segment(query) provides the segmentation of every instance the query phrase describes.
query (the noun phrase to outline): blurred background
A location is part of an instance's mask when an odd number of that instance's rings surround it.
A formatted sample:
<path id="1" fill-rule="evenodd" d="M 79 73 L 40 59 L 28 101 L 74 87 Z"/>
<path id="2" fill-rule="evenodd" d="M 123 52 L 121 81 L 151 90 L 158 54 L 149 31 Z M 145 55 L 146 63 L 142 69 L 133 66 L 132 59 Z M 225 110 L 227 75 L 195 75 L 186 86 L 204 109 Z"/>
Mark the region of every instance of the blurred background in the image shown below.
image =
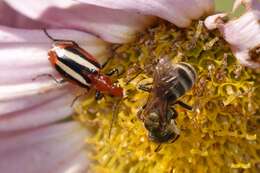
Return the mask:
<path id="1" fill-rule="evenodd" d="M 230 12 L 232 11 L 232 7 L 235 0 L 215 0 L 216 10 L 218 12 Z M 238 16 L 245 10 L 244 7 L 240 6 L 235 12 L 235 13 L 230 16 L 236 17 L 237 16 Z"/>

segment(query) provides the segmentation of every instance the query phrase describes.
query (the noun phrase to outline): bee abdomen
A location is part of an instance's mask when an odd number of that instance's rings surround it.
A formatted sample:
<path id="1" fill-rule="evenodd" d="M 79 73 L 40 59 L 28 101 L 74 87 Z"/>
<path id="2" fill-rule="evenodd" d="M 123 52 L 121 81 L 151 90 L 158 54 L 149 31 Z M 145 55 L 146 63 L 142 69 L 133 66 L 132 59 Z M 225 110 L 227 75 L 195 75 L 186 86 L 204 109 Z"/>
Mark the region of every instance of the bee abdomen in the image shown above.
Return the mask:
<path id="1" fill-rule="evenodd" d="M 176 70 L 178 75 L 177 76 L 174 80 L 174 85 L 170 87 L 168 94 L 167 92 L 167 97 L 173 101 L 176 100 L 183 95 L 189 90 L 192 88 L 195 82 L 196 78 L 196 72 L 194 68 L 190 65 L 186 63 L 180 63 L 176 64 Z"/>

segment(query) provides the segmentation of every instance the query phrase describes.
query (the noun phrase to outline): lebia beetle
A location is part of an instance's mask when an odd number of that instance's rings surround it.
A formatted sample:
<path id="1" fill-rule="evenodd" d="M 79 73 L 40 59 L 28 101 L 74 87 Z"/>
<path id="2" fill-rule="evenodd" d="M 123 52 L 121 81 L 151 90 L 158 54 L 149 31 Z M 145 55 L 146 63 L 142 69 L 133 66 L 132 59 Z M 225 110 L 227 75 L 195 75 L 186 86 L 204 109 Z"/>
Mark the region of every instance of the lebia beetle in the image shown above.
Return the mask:
<path id="1" fill-rule="evenodd" d="M 109 137 L 111 132 L 114 119 L 115 119 L 116 109 L 123 96 L 123 89 L 115 85 L 110 78 L 109 75 L 114 74 L 112 73 L 117 71 L 114 69 L 107 74 L 102 74 L 100 71 L 102 66 L 92 55 L 82 48 L 75 42 L 71 40 L 66 40 L 56 39 L 49 35 L 45 28 L 44 30 L 43 30 L 47 37 L 53 41 L 52 48 L 48 51 L 49 61 L 61 75 L 64 79 L 58 82 L 52 75 L 48 74 L 42 74 L 33 79 L 35 79 L 40 76 L 48 76 L 54 79 L 56 82 L 61 83 L 68 81 L 75 83 L 80 86 L 87 89 L 93 88 L 97 91 L 96 94 L 96 99 L 98 99 L 104 94 L 106 94 L 120 98 L 120 100 L 116 101 L 113 111 L 112 120 L 109 132 Z M 78 97 L 76 97 L 71 104 L 73 104 Z"/>
<path id="2" fill-rule="evenodd" d="M 45 29 L 43 30 L 47 37 L 53 41 L 52 48 L 48 51 L 49 60 L 55 68 L 62 76 L 65 79 L 59 82 L 62 82 L 67 80 L 73 82 L 77 84 L 82 87 L 89 89 L 92 87 L 96 89 L 97 93 L 97 98 L 100 94 L 107 94 L 118 97 L 123 97 L 123 89 L 113 84 L 111 80 L 108 75 L 102 74 L 99 72 L 102 67 L 98 62 L 92 55 L 82 48 L 75 42 L 71 40 L 64 40 L 54 39 Z"/>

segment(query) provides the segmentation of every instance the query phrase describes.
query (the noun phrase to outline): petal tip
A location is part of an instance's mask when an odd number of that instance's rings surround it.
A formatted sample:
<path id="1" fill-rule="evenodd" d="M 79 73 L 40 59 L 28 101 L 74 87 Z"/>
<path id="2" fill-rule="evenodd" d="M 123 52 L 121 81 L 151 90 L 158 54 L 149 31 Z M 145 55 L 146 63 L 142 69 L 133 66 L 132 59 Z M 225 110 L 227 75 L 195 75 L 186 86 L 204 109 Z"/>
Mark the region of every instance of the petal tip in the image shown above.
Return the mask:
<path id="1" fill-rule="evenodd" d="M 205 25 L 207 29 L 211 30 L 221 27 L 224 23 L 223 18 L 227 16 L 227 13 L 220 13 L 218 14 L 217 14 L 210 16 L 205 19 L 204 24 Z"/>

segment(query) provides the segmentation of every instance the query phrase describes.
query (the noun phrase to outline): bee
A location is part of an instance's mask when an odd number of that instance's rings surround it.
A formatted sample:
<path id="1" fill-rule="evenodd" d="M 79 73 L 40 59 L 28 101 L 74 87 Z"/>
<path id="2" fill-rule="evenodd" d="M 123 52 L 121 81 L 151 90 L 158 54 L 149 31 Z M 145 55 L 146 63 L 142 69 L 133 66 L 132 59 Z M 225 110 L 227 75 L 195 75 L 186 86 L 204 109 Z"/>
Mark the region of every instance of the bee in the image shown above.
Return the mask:
<path id="1" fill-rule="evenodd" d="M 192 107 L 178 100 L 182 96 L 190 89 L 192 88 L 196 80 L 196 72 L 194 68 L 189 64 L 185 63 L 180 63 L 172 64 L 167 57 L 162 57 L 155 66 L 153 73 L 153 82 L 152 86 L 149 90 L 150 93 L 147 102 L 139 114 L 139 117 L 144 123 L 145 128 L 149 131 L 149 138 L 154 141 L 160 143 L 171 141 L 173 142 L 179 138 L 180 132 L 175 120 L 178 115 L 177 111 L 174 109 L 174 105 L 177 104 L 191 111 Z"/>

